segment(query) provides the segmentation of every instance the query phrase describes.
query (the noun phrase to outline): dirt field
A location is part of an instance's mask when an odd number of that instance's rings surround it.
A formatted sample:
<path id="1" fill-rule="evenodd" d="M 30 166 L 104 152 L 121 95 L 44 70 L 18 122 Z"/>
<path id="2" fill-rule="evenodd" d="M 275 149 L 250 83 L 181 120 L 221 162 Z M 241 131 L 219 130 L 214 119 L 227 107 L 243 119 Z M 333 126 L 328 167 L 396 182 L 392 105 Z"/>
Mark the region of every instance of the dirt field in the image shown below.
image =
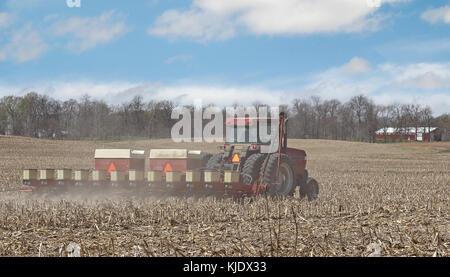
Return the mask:
<path id="1" fill-rule="evenodd" d="M 372 144 L 315 140 L 290 140 L 290 146 L 305 149 L 308 154 L 308 168 L 311 176 L 317 179 L 320 185 L 319 200 L 312 202 L 296 198 L 280 200 L 261 198 L 241 204 L 226 200 L 205 199 L 197 201 L 190 199 L 101 200 L 65 199 L 44 200 L 16 193 L 3 192 L 0 197 L 0 256 L 60 256 L 71 242 L 79 244 L 83 256 L 367 256 L 373 252 L 366 248 L 370 245 L 379 248 L 381 256 L 449 256 L 450 228 L 449 190 L 450 186 L 450 143 L 430 143 Z M 118 142 L 64 142 L 5 137 L 0 137 L 0 190 L 6 191 L 20 186 L 22 168 L 92 168 L 94 148 L 132 148 L 137 149 L 164 148 L 179 148 L 202 149 L 202 144 L 175 145 L 169 140 Z M 208 145 L 204 150 L 217 151 L 215 145 Z"/>

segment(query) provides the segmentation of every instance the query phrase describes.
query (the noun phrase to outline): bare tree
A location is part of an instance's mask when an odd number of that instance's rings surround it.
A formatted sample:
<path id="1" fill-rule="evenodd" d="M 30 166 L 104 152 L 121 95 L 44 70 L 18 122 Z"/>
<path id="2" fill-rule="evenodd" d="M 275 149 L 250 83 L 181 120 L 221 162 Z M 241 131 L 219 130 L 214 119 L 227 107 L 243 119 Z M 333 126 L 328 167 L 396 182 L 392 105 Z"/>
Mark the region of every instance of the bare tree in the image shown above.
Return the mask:
<path id="1" fill-rule="evenodd" d="M 362 142 L 362 140 L 363 118 L 366 111 L 368 99 L 363 95 L 359 95 L 351 98 L 350 102 L 350 106 L 353 110 L 355 113 L 357 119 L 358 127 L 358 140 Z"/>
<path id="2" fill-rule="evenodd" d="M 394 106 L 390 105 L 388 106 L 379 106 L 378 109 L 380 112 L 380 121 L 382 128 L 384 132 L 384 141 L 386 144 L 387 140 L 387 129 L 390 127 L 394 126 L 394 119 L 395 115 L 394 110 Z"/>
<path id="3" fill-rule="evenodd" d="M 364 118 L 366 125 L 365 129 L 367 130 L 367 135 L 368 141 L 374 143 L 376 140 L 376 132 L 379 128 L 379 124 L 378 120 L 380 111 L 376 105 L 374 104 L 372 100 L 367 100 L 365 104 L 366 105 L 365 110 Z"/>
<path id="4" fill-rule="evenodd" d="M 338 120 L 337 116 L 338 110 L 341 104 L 342 103 L 338 100 L 336 99 L 332 99 L 324 102 L 325 105 L 329 114 L 328 119 L 328 129 L 330 134 L 330 138 L 337 140 L 338 136 Z"/>
<path id="5" fill-rule="evenodd" d="M 428 128 L 428 132 L 430 132 L 430 135 L 428 136 L 428 140 L 430 143 L 431 139 L 431 128 L 433 117 L 431 108 L 428 106 L 426 106 L 422 111 L 422 120 Z"/>
<path id="6" fill-rule="evenodd" d="M 19 97 L 11 96 L 7 96 L 3 98 L 2 98 L 0 102 L 0 105 L 6 114 L 8 118 L 7 121 L 7 125 L 12 125 L 12 134 L 15 135 L 24 135 L 23 116 L 23 114 L 20 106 L 21 102 L 21 98 Z"/>
<path id="7" fill-rule="evenodd" d="M 350 103 L 345 103 L 345 104 L 341 106 L 338 110 L 338 119 L 340 123 L 340 130 L 341 136 L 340 134 L 341 139 L 346 140 L 351 140 L 355 139 L 357 131 L 356 130 L 356 125 L 354 119 L 354 112 L 352 108 L 351 107 Z"/>

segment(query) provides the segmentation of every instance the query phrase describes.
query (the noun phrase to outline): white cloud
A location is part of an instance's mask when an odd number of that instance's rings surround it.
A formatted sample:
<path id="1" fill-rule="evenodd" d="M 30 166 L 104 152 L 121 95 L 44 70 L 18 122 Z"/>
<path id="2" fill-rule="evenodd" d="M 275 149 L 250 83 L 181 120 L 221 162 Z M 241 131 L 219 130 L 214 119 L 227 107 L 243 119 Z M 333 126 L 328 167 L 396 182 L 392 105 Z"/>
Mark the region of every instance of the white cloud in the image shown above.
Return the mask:
<path id="1" fill-rule="evenodd" d="M 157 95 L 161 99 L 172 99 L 183 105 L 192 105 L 195 98 L 196 99 L 201 99 L 204 104 L 215 104 L 221 106 L 231 106 L 236 103 L 247 105 L 251 105 L 253 102 L 258 101 L 271 104 L 272 105 L 278 105 L 284 103 L 284 96 L 282 91 L 276 91 L 255 86 L 224 86 L 220 85 L 216 86 L 212 85 L 184 85 L 180 86 L 175 86 L 161 87 Z"/>
<path id="2" fill-rule="evenodd" d="M 25 62 L 39 58 L 41 55 L 47 51 L 49 47 L 47 45 L 43 40 L 39 32 L 33 29 L 31 23 L 22 28 L 13 32 L 9 40 L 4 47 L 0 47 L 0 61 L 11 60 L 20 63 Z"/>
<path id="3" fill-rule="evenodd" d="M 353 96 L 361 94 L 365 95 L 372 99 L 377 104 L 384 105 L 388 105 L 396 103 L 405 104 L 413 104 L 427 105 L 431 107 L 435 115 L 439 115 L 450 111 L 450 93 L 444 90 L 403 89 L 389 85 L 388 80 L 386 83 L 380 82 L 383 78 L 375 77 L 377 78 L 362 80 L 343 80 L 339 79 L 325 80 L 306 86 L 299 95 L 302 97 L 319 96 L 323 99 L 337 99 L 343 102 L 347 101 Z"/>
<path id="4" fill-rule="evenodd" d="M 67 19 L 57 21 L 52 26 L 55 36 L 65 36 L 69 37 L 69 41 L 66 47 L 75 52 L 80 52 L 94 48 L 98 45 L 110 42 L 127 33 L 129 30 L 122 16 L 116 15 L 114 11 L 110 11 L 96 17 L 74 17 Z"/>
<path id="5" fill-rule="evenodd" d="M 148 84 L 144 84 L 125 82 L 103 82 L 81 81 L 75 82 L 55 82 L 46 86 L 42 84 L 36 87 L 39 90 L 58 99 L 78 98 L 86 94 L 96 99 L 101 99 L 111 103 L 118 104 L 131 99 L 135 94 L 142 93 L 147 94 L 153 90 L 153 86 Z"/>
<path id="6" fill-rule="evenodd" d="M 388 73 L 392 76 L 391 83 L 392 86 L 400 88 L 429 90 L 438 89 L 450 89 L 450 63 L 417 63 L 404 66 L 389 64 L 381 65 L 381 70 Z"/>
<path id="7" fill-rule="evenodd" d="M 450 86 L 450 78 L 443 78 L 435 73 L 433 72 L 427 72 L 425 73 L 414 77 L 407 80 L 403 80 L 403 85 L 407 87 L 413 87 L 425 89 L 433 89 L 442 87 L 449 88 Z"/>
<path id="8" fill-rule="evenodd" d="M 405 92 L 399 92 L 395 93 L 389 92 L 387 93 L 382 93 L 373 98 L 377 104 L 394 104 L 392 103 L 418 104 L 423 106 L 427 106 L 431 107 L 435 117 L 450 112 L 450 93 L 431 93 L 413 94 Z"/>
<path id="9" fill-rule="evenodd" d="M 9 95 L 14 92 L 18 95 L 23 95 L 31 91 L 35 91 L 62 100 L 66 100 L 70 98 L 78 99 L 84 95 L 88 95 L 96 99 L 101 99 L 113 104 L 120 104 L 130 100 L 137 95 L 141 95 L 147 100 L 172 100 L 183 105 L 189 105 L 193 104 L 194 99 L 202 99 L 203 103 L 214 103 L 218 105 L 231 105 L 237 102 L 250 104 L 256 100 L 263 100 L 275 104 L 279 104 L 283 103 L 282 92 L 249 86 L 240 86 L 236 87 L 215 85 L 179 85 L 165 86 L 161 84 L 118 82 L 102 82 L 84 81 L 65 82 L 40 83 L 24 87 L 0 86 L 0 96 Z"/>
<path id="10" fill-rule="evenodd" d="M 434 24 L 441 21 L 448 24 L 450 23 L 450 6 L 447 5 L 439 8 L 429 9 L 422 13 L 421 18 L 426 21 Z"/>
<path id="11" fill-rule="evenodd" d="M 178 55 L 169 58 L 164 62 L 167 64 L 171 64 L 177 62 L 186 62 L 192 59 L 193 57 L 190 55 Z"/>
<path id="12" fill-rule="evenodd" d="M 185 81 L 181 83 L 166 85 L 160 84 L 125 82 L 118 81 L 108 82 L 81 81 L 42 83 L 33 85 L 25 88 L 0 85 L 0 96 L 8 95 L 12 92 L 22 95 L 30 91 L 46 94 L 58 99 L 79 98 L 86 94 L 113 104 L 118 104 L 130 100 L 136 95 L 142 95 L 146 101 L 153 100 L 171 100 L 183 105 L 192 105 L 195 99 L 201 99 L 204 104 L 215 104 L 221 106 L 230 106 L 236 103 L 250 105 L 256 101 L 273 105 L 290 103 L 295 98 L 306 98 L 314 95 L 319 96 L 323 99 L 337 99 L 343 102 L 348 101 L 352 96 L 363 94 L 373 99 L 376 104 L 413 103 L 430 106 L 436 115 L 450 112 L 450 63 L 425 63 L 400 65 L 396 64 L 386 63 L 372 67 L 370 74 L 349 74 L 339 67 L 331 68 L 307 78 L 301 78 L 298 83 L 287 81 L 288 85 L 283 86 L 281 79 L 276 81 L 277 85 L 275 90 L 263 82 L 257 84 L 239 85 L 225 85 L 218 83 L 205 84 L 204 82 L 192 81 Z M 289 81 L 295 78 L 284 78 Z"/>
<path id="13" fill-rule="evenodd" d="M 224 40 L 235 36 L 237 32 L 243 29 L 253 34 L 260 35 L 287 35 L 321 33 L 357 32 L 377 29 L 379 24 L 384 17 L 376 13 L 379 7 L 372 5 L 368 2 L 363 0 L 280 0 L 276 1 L 270 0 L 217 0 L 213 1 L 203 0 L 194 0 L 190 8 L 184 11 L 172 9 L 168 10 L 158 17 L 153 26 L 149 28 L 148 34 L 158 36 L 165 36 L 171 38 L 188 38 L 200 41 L 215 40 Z M 380 6 L 386 3 L 403 2 L 405 0 L 385 0 L 380 2 Z"/>
<path id="14" fill-rule="evenodd" d="M 6 13 L 0 13 L 0 29 L 8 28 L 14 21 L 15 17 L 13 15 Z"/>
<path id="15" fill-rule="evenodd" d="M 369 74 L 350 75 L 343 71 L 342 67 L 329 69 L 324 72 L 315 75 L 301 90 L 303 94 L 307 96 L 318 95 L 325 99 L 336 98 L 342 101 L 346 101 L 355 95 L 361 94 L 371 97 L 377 104 L 410 103 L 416 103 L 424 105 L 429 105 L 437 115 L 450 112 L 450 63 L 428 63 L 398 64 L 386 63 L 374 67 Z"/>
<path id="16" fill-rule="evenodd" d="M 358 57 L 354 57 L 346 64 L 341 67 L 342 70 L 352 73 L 366 73 L 371 71 L 371 68 L 369 62 L 363 59 Z"/>

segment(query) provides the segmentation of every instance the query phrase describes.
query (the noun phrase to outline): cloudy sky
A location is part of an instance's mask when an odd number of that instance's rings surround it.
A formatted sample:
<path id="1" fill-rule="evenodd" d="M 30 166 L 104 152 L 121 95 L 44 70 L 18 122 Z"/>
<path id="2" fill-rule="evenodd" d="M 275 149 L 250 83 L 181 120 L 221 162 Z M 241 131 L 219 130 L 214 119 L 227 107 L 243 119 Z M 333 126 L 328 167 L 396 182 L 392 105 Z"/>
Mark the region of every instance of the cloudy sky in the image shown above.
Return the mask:
<path id="1" fill-rule="evenodd" d="M 0 95 L 22 95 L 30 91 L 47 94 L 58 99 L 78 98 L 86 94 L 115 104 L 130 99 L 135 95 L 142 95 L 146 100 L 170 99 L 182 104 L 193 104 L 193 99 L 200 98 L 206 104 L 230 105 L 234 103 L 251 103 L 257 101 L 270 104 L 286 103 L 293 99 L 317 95 L 325 99 L 335 98 L 344 101 L 357 94 L 368 95 L 378 104 L 401 103 L 418 103 L 431 106 L 437 115 L 450 111 L 450 1 L 400 0 L 139 0 L 128 1 L 114 0 L 80 0 L 81 7 L 69 7 L 66 0 L 0 0 Z"/>

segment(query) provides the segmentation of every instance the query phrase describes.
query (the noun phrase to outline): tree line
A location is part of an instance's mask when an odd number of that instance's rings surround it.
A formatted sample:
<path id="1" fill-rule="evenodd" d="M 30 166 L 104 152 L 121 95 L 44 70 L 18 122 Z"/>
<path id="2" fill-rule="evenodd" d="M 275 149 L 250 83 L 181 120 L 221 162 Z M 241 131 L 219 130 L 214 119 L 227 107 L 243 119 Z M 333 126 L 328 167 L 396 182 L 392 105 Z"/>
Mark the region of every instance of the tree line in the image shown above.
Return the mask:
<path id="1" fill-rule="evenodd" d="M 347 140 L 374 142 L 376 141 L 376 131 L 383 130 L 385 140 L 387 140 L 386 132 L 389 127 L 397 129 L 399 137 L 409 128 L 415 128 L 417 133 L 419 127 L 439 127 L 445 130 L 450 130 L 450 114 L 444 114 L 438 117 L 433 117 L 433 110 L 428 106 L 423 106 L 419 104 L 406 104 L 376 105 L 373 100 L 363 95 L 353 96 L 349 101 L 342 103 L 337 99 L 323 100 L 320 97 L 314 96 L 308 99 L 295 99 L 292 105 L 289 109 L 294 120 L 290 123 L 292 135 L 297 138 L 305 138 Z"/>
<path id="2" fill-rule="evenodd" d="M 0 99 L 0 134 L 41 138 L 64 139 L 118 139 L 126 137 L 169 138 L 171 134 L 171 127 L 178 121 L 171 118 L 172 112 L 177 105 L 174 101 L 153 101 L 145 102 L 141 96 L 134 97 L 131 101 L 116 105 L 107 104 L 105 101 L 92 99 L 87 95 L 78 100 L 72 99 L 62 101 L 32 92 L 22 97 L 14 96 L 6 96 Z M 450 114 L 445 114 L 435 118 L 430 107 L 413 104 L 377 105 L 369 98 L 363 95 L 358 95 L 343 103 L 336 99 L 324 100 L 317 96 L 295 100 L 289 105 L 280 107 L 287 112 L 290 119 L 289 128 L 289 135 L 294 138 L 348 140 L 375 142 L 375 134 L 377 130 L 390 127 L 398 128 L 435 126 L 450 130 Z M 256 108 L 265 104 L 253 103 Z"/>
<path id="3" fill-rule="evenodd" d="M 145 103 L 142 97 L 135 97 L 132 101 L 118 105 L 109 105 L 101 100 L 93 100 L 87 95 L 78 100 L 72 99 L 64 101 L 58 101 L 47 96 L 34 93 L 29 93 L 23 97 L 7 96 L 0 99 L 0 134 L 5 134 L 38 138 L 73 139 L 116 139 L 124 137 L 138 137 L 161 138 L 170 137 L 170 131 L 172 123 L 171 114 L 176 105 L 170 101 L 152 101 Z"/>

